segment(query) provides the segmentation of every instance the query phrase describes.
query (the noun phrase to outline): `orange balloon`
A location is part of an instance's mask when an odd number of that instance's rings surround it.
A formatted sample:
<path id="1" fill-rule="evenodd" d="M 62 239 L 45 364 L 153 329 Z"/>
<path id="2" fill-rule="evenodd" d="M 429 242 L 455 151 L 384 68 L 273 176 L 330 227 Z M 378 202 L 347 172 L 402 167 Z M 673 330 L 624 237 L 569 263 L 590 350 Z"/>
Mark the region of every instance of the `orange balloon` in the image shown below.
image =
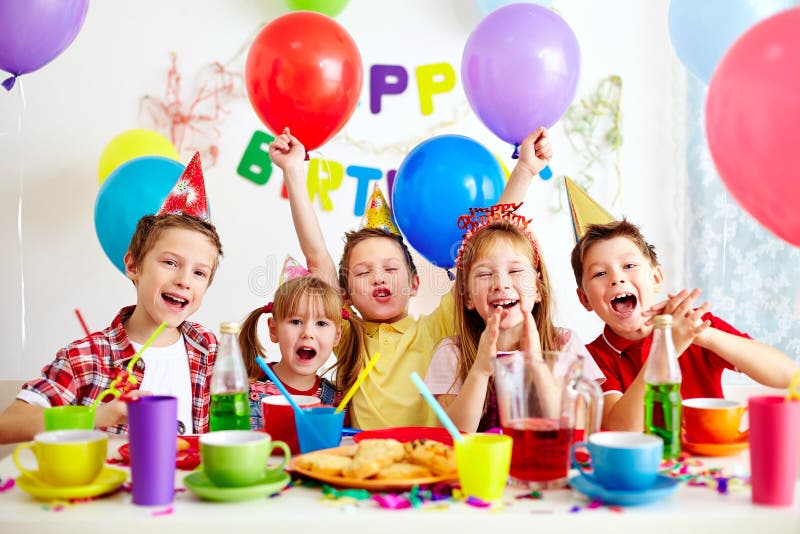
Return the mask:
<path id="1" fill-rule="evenodd" d="M 357 106 L 363 81 L 363 73 L 361 57 L 355 42 L 345 29 L 330 17 L 314 12 L 292 12 L 277 18 L 269 24 L 257 35 L 248 53 L 245 74 L 247 90 L 252 105 L 261 120 L 273 133 L 279 134 L 287 125 L 308 151 L 315 149 L 333 137 L 349 119 Z"/>

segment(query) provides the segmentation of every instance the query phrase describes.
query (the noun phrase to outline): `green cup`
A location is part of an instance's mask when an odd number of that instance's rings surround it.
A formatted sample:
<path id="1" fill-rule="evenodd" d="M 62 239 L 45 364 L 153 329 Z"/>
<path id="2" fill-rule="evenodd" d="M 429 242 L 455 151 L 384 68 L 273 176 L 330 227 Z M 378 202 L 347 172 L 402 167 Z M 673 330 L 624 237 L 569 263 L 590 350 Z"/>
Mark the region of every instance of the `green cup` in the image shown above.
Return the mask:
<path id="1" fill-rule="evenodd" d="M 473 496 L 485 501 L 499 500 L 502 496 L 508 479 L 511 461 L 513 439 L 509 436 L 493 434 L 469 434 L 462 436 L 463 442 L 456 441 L 454 445 L 458 469 L 458 476 L 462 491 L 465 496 Z"/>
<path id="2" fill-rule="evenodd" d="M 270 435 L 262 432 L 242 430 L 214 431 L 199 438 L 202 467 L 209 480 L 218 487 L 239 487 L 250 486 L 262 483 L 284 469 L 288 463 L 291 453 L 288 446 L 283 441 L 272 441 Z M 277 447 L 283 451 L 283 458 L 278 466 L 267 466 L 272 453 Z"/>
<path id="3" fill-rule="evenodd" d="M 77 406 L 70 405 L 47 408 L 44 411 L 45 431 L 82 429 L 91 430 L 94 428 L 94 408 L 87 406 Z"/>

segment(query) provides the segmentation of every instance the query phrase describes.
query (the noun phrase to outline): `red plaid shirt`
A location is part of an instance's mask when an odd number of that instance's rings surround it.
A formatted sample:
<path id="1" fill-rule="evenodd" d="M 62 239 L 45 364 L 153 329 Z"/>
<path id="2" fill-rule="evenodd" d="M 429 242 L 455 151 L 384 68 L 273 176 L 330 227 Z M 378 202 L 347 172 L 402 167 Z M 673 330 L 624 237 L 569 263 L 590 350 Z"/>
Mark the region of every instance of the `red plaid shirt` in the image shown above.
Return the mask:
<path id="1" fill-rule="evenodd" d="M 51 406 L 70 405 L 91 405 L 101 392 L 107 389 L 118 372 L 124 370 L 135 351 L 122 324 L 133 314 L 134 305 L 122 309 L 107 329 L 91 334 L 91 339 L 99 354 L 94 354 L 88 338 L 83 338 L 59 350 L 55 360 L 43 368 L 42 376 L 24 384 L 22 389 L 34 392 L 46 398 Z M 213 332 L 196 323 L 184 321 L 179 328 L 183 336 L 188 355 L 192 390 L 192 414 L 194 433 L 208 432 L 210 395 L 210 379 L 217 352 L 217 340 Z M 138 382 L 132 389 L 138 389 L 145 372 L 145 363 L 140 358 L 133 369 Z M 108 430 L 115 433 L 126 433 L 126 425 L 119 425 Z M 110 402 L 114 398 L 109 395 L 104 399 Z"/>

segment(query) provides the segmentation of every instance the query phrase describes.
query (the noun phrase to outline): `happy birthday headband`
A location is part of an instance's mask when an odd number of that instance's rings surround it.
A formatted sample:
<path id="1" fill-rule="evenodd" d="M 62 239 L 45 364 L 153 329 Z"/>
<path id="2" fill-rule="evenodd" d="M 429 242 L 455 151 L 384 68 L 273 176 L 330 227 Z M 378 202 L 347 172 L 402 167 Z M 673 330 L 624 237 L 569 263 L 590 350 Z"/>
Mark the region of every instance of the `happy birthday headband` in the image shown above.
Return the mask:
<path id="1" fill-rule="evenodd" d="M 466 231 L 462 240 L 456 259 L 456 268 L 461 269 L 464 251 L 469 241 L 477 232 L 486 227 L 501 221 L 505 221 L 520 229 L 525 236 L 531 241 L 534 253 L 534 268 L 539 269 L 539 253 L 537 240 L 527 228 L 532 220 L 515 212 L 522 206 L 522 202 L 514 204 L 499 204 L 488 207 L 478 208 L 470 208 L 469 213 L 461 216 L 457 220 L 458 228 Z"/>

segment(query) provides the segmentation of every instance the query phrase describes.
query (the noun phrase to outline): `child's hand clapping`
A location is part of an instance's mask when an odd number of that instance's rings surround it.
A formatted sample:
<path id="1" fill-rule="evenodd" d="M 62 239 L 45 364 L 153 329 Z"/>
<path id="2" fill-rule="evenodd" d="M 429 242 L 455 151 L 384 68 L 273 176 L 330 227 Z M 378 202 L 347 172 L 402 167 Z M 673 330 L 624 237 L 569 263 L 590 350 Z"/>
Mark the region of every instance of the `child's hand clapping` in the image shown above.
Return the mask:
<path id="1" fill-rule="evenodd" d="M 540 354 L 542 350 L 540 338 L 537 325 L 532 313 L 528 312 L 523 312 L 523 329 L 522 336 L 520 340 L 520 350 L 524 351 L 529 355 L 536 354 Z M 520 305 L 523 310 L 527 309 L 523 301 L 527 299 L 524 296 L 520 301 Z"/>
<path id="2" fill-rule="evenodd" d="M 682 290 L 676 294 L 668 294 L 668 299 L 652 306 L 649 310 L 643 311 L 644 316 L 649 318 L 646 324 L 652 324 L 652 316 L 663 314 L 672 315 L 673 319 L 672 328 L 673 341 L 678 355 L 682 354 L 692 343 L 701 340 L 703 334 L 711 324 L 709 320 L 703 321 L 701 317 L 709 311 L 710 304 L 706 301 L 697 309 L 692 309 L 692 304 L 701 295 L 701 290 L 696 288 L 692 291 Z"/>
<path id="3" fill-rule="evenodd" d="M 519 147 L 519 160 L 517 165 L 527 169 L 534 176 L 536 175 L 550 163 L 553 153 L 547 131 L 544 127 L 540 127 L 527 136 L 522 142 Z"/>
<path id="4" fill-rule="evenodd" d="M 487 322 L 484 330 L 480 338 L 475 362 L 472 369 L 479 374 L 486 376 L 492 376 L 494 371 L 494 361 L 497 356 L 497 342 L 499 335 L 499 328 L 503 313 L 501 309 L 497 309 Z"/>
<path id="5" fill-rule="evenodd" d="M 290 133 L 290 129 L 286 126 L 281 134 L 276 137 L 269 145 L 269 152 L 270 158 L 273 163 L 284 171 L 293 166 L 302 167 L 306 152 L 304 147 L 300 141 Z"/>

